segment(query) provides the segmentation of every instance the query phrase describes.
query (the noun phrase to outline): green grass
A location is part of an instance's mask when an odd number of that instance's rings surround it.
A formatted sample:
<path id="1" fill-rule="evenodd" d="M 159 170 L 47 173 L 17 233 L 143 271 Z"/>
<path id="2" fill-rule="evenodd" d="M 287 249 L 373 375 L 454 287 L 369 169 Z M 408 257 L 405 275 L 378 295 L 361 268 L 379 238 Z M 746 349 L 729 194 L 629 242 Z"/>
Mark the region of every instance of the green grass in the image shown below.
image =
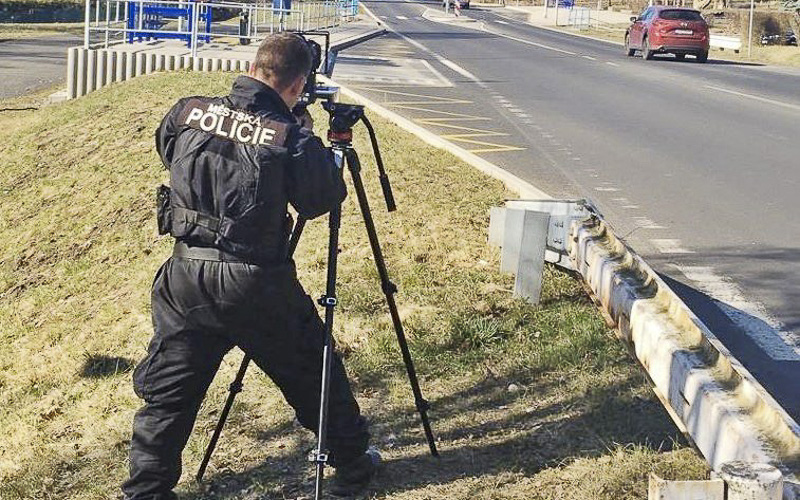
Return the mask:
<path id="1" fill-rule="evenodd" d="M 364 412 L 371 418 L 374 443 L 383 450 L 388 466 L 367 497 L 396 499 L 451 498 L 646 498 L 646 476 L 651 470 L 672 478 L 702 478 L 708 468 L 683 441 L 642 377 L 573 277 L 548 267 L 541 305 L 533 307 L 511 297 L 512 279 L 498 272 L 498 252 L 485 243 L 489 209 L 509 196 L 501 184 L 373 115 L 399 209 L 391 215 L 384 211 L 365 132 L 359 129 L 356 140 L 390 273 L 401 289 L 397 298 L 442 453 L 440 462 L 428 457 L 361 220 L 351 198 L 344 209 L 336 336 Z M 170 239 L 156 235 L 153 190 L 168 178 L 153 149 L 153 130 L 176 97 L 192 94 L 222 94 L 228 88 L 233 75 L 179 73 L 149 76 L 102 89 L 85 98 L 36 110 L 0 112 L 0 336 L 0 499 L 113 499 L 127 471 L 126 457 L 132 416 L 139 403 L 131 388 L 131 368 L 143 355 L 150 337 L 149 289 L 154 273 L 170 252 Z M 312 435 L 292 425 L 292 414 L 274 386 L 255 368 L 249 372 L 202 488 L 190 482 L 240 360 L 238 351 L 226 359 L 208 395 L 184 456 L 185 474 L 179 489 L 183 499 L 297 498 L 313 490 L 304 452 L 312 447 Z M 313 296 L 324 286 L 327 224 L 324 219 L 310 223 L 297 253 L 300 278 Z M 315 106 L 317 128 L 324 129 L 324 118 Z M 16 99 L 3 105 L 20 107 L 32 101 Z"/>

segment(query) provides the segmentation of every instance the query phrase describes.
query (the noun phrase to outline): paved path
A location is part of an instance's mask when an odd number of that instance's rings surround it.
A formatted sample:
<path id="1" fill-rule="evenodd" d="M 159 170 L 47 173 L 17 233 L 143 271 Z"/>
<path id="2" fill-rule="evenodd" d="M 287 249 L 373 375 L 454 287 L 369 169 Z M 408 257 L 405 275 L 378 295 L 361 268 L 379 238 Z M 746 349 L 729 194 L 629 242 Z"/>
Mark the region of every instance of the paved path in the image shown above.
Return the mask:
<path id="1" fill-rule="evenodd" d="M 82 43 L 81 37 L 67 35 L 50 37 L 0 41 L 0 73 L 2 77 L 0 84 L 0 98 L 5 98 L 17 96 L 64 82 L 66 75 L 66 62 L 67 48 Z"/>
<path id="2" fill-rule="evenodd" d="M 334 73 L 334 77 L 354 78 L 353 84 L 370 97 L 527 180 L 557 197 L 591 197 L 616 228 L 656 269 L 667 277 L 697 312 L 796 419 L 800 416 L 800 350 L 800 219 L 797 215 L 800 176 L 797 132 L 800 121 L 800 71 L 712 60 L 706 65 L 666 57 L 654 62 L 624 56 L 619 46 L 532 27 L 523 21 L 528 16 L 505 9 L 474 9 L 462 12 L 462 20 L 451 24 L 433 20 L 441 9 L 438 2 L 375 1 L 365 4 L 397 33 L 357 46 L 350 57 L 382 57 L 381 71 L 372 75 Z M 426 61 L 433 71 L 415 71 L 415 82 L 405 82 L 400 73 L 392 82 L 392 69 L 408 61 Z M 432 82 L 446 79 L 451 86 L 420 84 L 422 75 Z"/>

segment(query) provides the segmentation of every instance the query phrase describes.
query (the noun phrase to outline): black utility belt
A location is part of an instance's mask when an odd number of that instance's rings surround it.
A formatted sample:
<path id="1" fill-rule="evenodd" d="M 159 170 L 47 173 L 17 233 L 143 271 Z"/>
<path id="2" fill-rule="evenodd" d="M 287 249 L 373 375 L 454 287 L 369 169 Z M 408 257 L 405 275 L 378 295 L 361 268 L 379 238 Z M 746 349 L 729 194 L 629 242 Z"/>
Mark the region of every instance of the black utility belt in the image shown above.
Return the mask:
<path id="1" fill-rule="evenodd" d="M 176 241 L 174 245 L 173 252 L 174 257 L 189 259 L 211 261 L 221 262 L 242 263 L 257 264 L 251 260 L 246 259 L 231 253 L 215 248 L 190 246 L 181 241 Z"/>

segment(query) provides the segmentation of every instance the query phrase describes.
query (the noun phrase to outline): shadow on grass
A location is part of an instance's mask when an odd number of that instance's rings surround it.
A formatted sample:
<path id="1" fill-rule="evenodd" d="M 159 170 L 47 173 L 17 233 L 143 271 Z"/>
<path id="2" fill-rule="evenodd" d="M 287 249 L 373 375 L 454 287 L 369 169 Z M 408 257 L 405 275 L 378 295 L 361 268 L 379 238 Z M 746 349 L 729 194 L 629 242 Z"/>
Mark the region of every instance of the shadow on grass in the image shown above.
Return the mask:
<path id="1" fill-rule="evenodd" d="M 88 354 L 80 372 L 80 376 L 86 378 L 100 378 L 112 376 L 129 371 L 134 365 L 134 361 L 121 357 L 92 354 Z"/>
<path id="2" fill-rule="evenodd" d="M 599 383 L 586 391 L 575 390 L 567 380 L 545 377 L 517 393 L 508 392 L 505 379 L 487 379 L 476 385 L 432 401 L 431 419 L 441 454 L 439 461 L 428 454 L 419 419 L 411 405 L 379 415 L 373 427 L 374 443 L 387 451 L 387 456 L 404 454 L 386 461 L 387 466 L 369 493 L 387 495 L 433 485 L 449 484 L 463 478 L 505 473 L 522 473 L 529 477 L 544 469 L 580 458 L 603 456 L 618 443 L 640 445 L 647 448 L 660 450 L 669 449 L 682 438 L 657 401 L 634 396 L 635 389 L 643 384 L 641 376 L 631 374 L 607 384 Z M 205 494 L 197 493 L 186 498 L 231 498 L 241 493 L 241 489 L 269 478 L 281 484 L 275 498 L 291 493 L 310 494 L 314 486 L 308 481 L 310 469 L 302 459 L 302 448 L 283 449 L 280 457 L 273 457 L 264 465 L 236 474 L 225 473 L 211 478 L 213 483 L 220 482 Z M 291 424 L 279 426 L 259 436 L 267 440 L 290 429 Z M 548 404 L 538 405 L 539 397 L 552 401 L 562 391 L 568 395 Z M 400 437 L 388 442 L 386 436 L 390 433 Z"/>

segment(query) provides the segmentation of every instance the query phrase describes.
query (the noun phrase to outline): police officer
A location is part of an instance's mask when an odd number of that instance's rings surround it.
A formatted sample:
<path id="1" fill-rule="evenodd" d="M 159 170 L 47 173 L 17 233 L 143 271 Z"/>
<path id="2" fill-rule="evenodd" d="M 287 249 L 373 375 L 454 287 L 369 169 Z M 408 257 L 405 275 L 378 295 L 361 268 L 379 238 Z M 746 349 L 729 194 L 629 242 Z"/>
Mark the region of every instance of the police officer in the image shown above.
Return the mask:
<path id="1" fill-rule="evenodd" d="M 146 402 L 134 417 L 130 456 L 130 477 L 121 488 L 127 500 L 163 500 L 176 498 L 172 490 L 181 476 L 181 456 L 205 394 L 225 354 L 237 345 L 278 385 L 301 425 L 314 432 L 317 428 L 321 371 L 323 326 L 314 304 L 297 279 L 293 261 L 286 256 L 291 219 L 286 209 L 289 202 L 303 218 L 311 219 L 328 212 L 346 197 L 345 186 L 329 151 L 312 131 L 313 125 L 308 116 L 298 122 L 290 110 L 299 98 L 312 65 L 312 54 L 302 37 L 284 32 L 267 38 L 259 47 L 249 75 L 236 78 L 229 96 L 183 98 L 169 111 L 156 132 L 156 148 L 170 175 L 171 189 L 160 208 L 159 229 L 176 237 L 173 254 L 159 269 L 152 288 L 153 337 L 146 356 L 134 371 L 134 390 Z M 337 469 L 330 492 L 339 495 L 353 494 L 370 482 L 380 457 L 367 447 L 369 435 L 365 421 L 354 398 L 341 360 L 336 356 L 332 371 L 328 437 L 331 465 Z"/>

